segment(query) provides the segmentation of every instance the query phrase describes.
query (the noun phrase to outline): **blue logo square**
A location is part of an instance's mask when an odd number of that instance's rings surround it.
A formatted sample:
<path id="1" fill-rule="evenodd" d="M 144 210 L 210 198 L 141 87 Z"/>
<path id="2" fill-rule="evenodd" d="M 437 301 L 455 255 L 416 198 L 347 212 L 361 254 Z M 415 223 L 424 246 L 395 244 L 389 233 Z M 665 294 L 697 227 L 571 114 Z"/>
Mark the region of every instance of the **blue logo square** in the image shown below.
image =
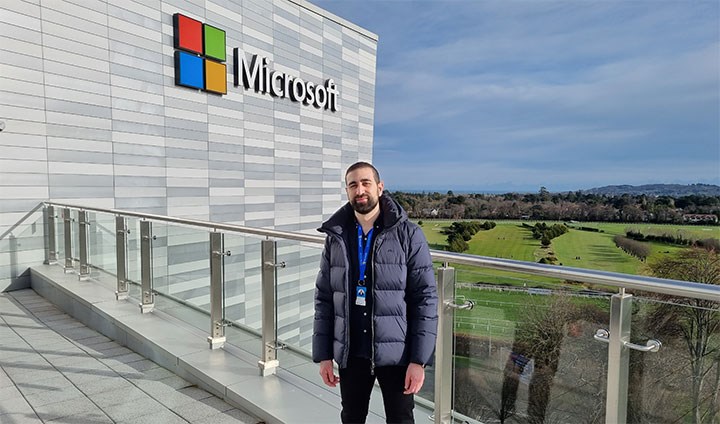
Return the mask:
<path id="1" fill-rule="evenodd" d="M 175 74 L 176 84 L 179 85 L 199 89 L 204 89 L 204 72 L 203 59 L 195 55 L 180 51 L 175 51 Z"/>

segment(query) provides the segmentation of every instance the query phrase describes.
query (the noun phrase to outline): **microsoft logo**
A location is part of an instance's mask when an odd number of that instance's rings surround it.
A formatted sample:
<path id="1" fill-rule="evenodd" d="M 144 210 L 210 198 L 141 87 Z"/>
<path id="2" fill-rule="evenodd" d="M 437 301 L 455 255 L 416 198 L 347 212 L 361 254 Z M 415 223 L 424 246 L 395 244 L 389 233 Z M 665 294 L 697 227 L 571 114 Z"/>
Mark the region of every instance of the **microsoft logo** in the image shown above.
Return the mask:
<path id="1" fill-rule="evenodd" d="M 173 16 L 174 35 L 175 61 L 175 84 L 214 93 L 227 94 L 226 69 L 226 39 L 225 31 L 180 14 L 176 12 Z"/>

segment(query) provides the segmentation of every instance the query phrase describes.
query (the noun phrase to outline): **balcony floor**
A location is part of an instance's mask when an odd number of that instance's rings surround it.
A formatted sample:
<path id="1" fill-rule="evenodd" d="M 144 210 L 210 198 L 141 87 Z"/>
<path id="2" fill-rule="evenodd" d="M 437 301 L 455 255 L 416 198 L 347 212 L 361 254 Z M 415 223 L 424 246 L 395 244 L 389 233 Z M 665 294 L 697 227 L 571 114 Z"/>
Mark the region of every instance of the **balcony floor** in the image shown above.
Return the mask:
<path id="1" fill-rule="evenodd" d="M 261 421 L 236 408 L 158 365 L 89 328 L 60 310 L 31 289 L 0 293 L 0 423 L 40 423 L 44 422 L 73 423 L 129 423 L 138 422 L 171 423 L 256 423 Z"/>

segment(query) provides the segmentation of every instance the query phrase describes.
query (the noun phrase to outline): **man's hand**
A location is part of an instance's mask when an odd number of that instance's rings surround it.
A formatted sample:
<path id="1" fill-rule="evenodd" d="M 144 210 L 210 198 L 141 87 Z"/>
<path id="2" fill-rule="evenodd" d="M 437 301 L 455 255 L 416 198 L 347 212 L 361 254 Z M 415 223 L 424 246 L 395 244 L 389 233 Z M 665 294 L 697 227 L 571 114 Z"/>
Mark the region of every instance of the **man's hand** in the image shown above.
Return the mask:
<path id="1" fill-rule="evenodd" d="M 405 388 L 404 394 L 415 394 L 419 392 L 424 382 L 425 377 L 425 373 L 424 369 L 421 365 L 414 363 L 410 363 L 407 369 L 404 388 Z"/>
<path id="2" fill-rule="evenodd" d="M 336 387 L 339 381 L 339 377 L 334 374 L 333 361 L 331 360 L 324 360 L 320 362 L 320 370 L 319 372 L 325 384 L 331 387 Z"/>

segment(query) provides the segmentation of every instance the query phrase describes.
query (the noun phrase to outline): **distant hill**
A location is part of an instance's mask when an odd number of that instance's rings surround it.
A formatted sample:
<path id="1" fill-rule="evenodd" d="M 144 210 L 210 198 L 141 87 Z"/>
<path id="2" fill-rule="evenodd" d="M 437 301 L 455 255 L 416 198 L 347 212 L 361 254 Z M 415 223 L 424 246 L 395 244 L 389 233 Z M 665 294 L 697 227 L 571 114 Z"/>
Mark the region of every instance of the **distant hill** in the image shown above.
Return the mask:
<path id="1" fill-rule="evenodd" d="M 583 193 L 605 195 L 611 196 L 624 194 L 637 195 L 667 196 L 678 197 L 692 195 L 720 196 L 720 186 L 709 184 L 692 184 L 688 185 L 676 184 L 649 184 L 640 186 L 626 185 L 613 185 L 589 189 L 587 190 L 582 190 Z"/>

